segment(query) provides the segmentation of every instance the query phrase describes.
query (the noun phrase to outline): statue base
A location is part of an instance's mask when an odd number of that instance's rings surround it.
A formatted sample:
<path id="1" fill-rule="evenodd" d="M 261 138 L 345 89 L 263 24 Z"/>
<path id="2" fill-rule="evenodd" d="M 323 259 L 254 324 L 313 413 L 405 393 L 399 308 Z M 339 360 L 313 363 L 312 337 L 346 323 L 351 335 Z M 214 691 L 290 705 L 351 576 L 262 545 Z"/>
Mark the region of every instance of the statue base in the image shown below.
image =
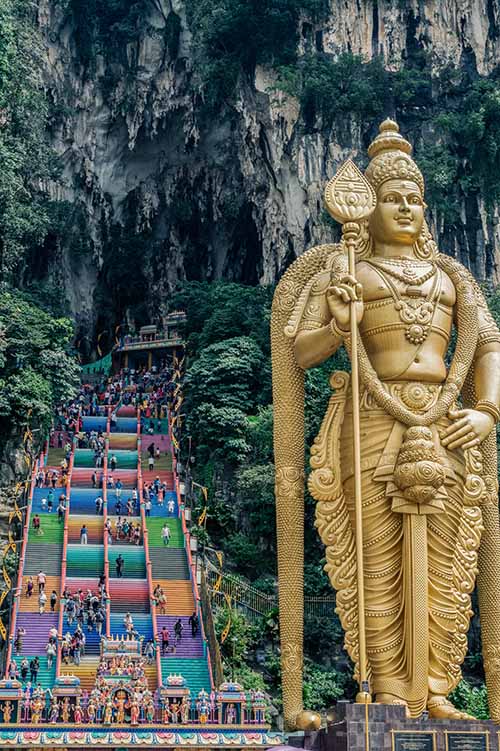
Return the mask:
<path id="1" fill-rule="evenodd" d="M 374 704 L 368 705 L 339 702 L 333 711 L 333 715 L 326 728 L 316 732 L 306 732 L 301 738 L 292 736 L 288 739 L 288 745 L 316 751 L 500 751 L 500 728 L 490 721 L 474 720 L 476 721 L 422 719 L 410 720 L 405 717 L 404 706 Z M 368 710 L 368 723 L 364 720 Z"/>

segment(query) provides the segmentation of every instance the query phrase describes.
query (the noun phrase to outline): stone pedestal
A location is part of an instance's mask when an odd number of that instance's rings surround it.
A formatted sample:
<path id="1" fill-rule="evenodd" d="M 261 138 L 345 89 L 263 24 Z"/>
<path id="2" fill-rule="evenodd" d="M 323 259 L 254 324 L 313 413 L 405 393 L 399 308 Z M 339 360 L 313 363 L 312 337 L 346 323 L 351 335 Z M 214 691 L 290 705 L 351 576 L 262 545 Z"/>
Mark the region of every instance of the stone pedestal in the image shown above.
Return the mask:
<path id="1" fill-rule="evenodd" d="M 489 721 L 456 721 L 423 719 L 415 720 L 406 720 L 404 707 L 378 704 L 368 705 L 368 725 L 365 721 L 365 705 L 339 702 L 335 708 L 333 721 L 329 722 L 327 728 L 316 733 L 306 733 L 301 740 L 302 748 L 314 751 L 372 751 L 500 751 L 500 728 Z M 298 745 L 298 738 L 289 738 L 290 745 Z"/>

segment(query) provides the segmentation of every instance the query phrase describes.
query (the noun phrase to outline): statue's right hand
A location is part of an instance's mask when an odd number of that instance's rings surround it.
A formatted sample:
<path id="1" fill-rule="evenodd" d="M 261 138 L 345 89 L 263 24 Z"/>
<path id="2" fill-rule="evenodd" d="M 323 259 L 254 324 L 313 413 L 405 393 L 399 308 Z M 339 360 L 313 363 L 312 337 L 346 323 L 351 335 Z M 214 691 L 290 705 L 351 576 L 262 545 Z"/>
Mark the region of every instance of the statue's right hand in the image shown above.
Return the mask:
<path id="1" fill-rule="evenodd" d="M 352 276 L 347 275 L 342 278 L 338 284 L 330 286 L 327 291 L 327 300 L 330 312 L 337 325 L 342 329 L 349 330 L 350 318 L 351 303 L 355 302 L 356 316 L 357 323 L 359 324 L 363 316 L 364 307 L 362 299 L 363 289 L 361 284 Z"/>

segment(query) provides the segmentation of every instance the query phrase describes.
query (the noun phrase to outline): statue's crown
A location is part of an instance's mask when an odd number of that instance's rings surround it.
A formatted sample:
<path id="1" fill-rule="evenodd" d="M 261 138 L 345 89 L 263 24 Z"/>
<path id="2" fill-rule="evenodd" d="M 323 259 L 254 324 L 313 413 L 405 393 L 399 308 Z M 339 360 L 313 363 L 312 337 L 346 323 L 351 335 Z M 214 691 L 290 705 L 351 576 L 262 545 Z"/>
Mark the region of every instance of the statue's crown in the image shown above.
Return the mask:
<path id="1" fill-rule="evenodd" d="M 422 174 L 416 164 L 411 157 L 412 145 L 400 134 L 398 124 L 390 119 L 386 119 L 379 127 L 379 133 L 368 148 L 368 155 L 372 158 L 365 172 L 367 178 L 376 191 L 382 183 L 389 179 L 405 179 L 414 181 L 419 187 L 423 196 L 424 190 L 424 182 Z"/>

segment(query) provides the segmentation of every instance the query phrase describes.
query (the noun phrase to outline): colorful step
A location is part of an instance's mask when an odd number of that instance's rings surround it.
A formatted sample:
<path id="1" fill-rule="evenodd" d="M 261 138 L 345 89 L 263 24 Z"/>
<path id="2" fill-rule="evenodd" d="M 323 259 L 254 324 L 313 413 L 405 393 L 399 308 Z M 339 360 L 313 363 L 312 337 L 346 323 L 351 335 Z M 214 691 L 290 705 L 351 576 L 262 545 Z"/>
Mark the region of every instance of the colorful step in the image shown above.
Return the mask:
<path id="1" fill-rule="evenodd" d="M 47 657 L 38 655 L 24 655 L 29 663 L 33 657 L 38 656 L 40 665 L 40 668 L 37 677 L 36 683 L 41 685 L 43 689 L 53 688 L 55 679 L 56 661 L 54 660 L 51 668 L 48 668 L 47 663 Z M 16 656 L 14 659 L 19 667 L 24 657 L 24 656 Z M 28 670 L 27 681 L 30 681 L 30 674 Z"/>
<path id="2" fill-rule="evenodd" d="M 166 627 L 170 634 L 170 645 L 175 648 L 174 657 L 191 658 L 199 658 L 204 656 L 203 644 L 200 632 L 197 633 L 196 637 L 192 637 L 191 628 L 188 621 L 188 617 L 180 617 L 183 628 L 181 641 L 175 639 L 174 626 L 179 616 L 173 616 L 157 616 L 158 635 L 160 634 L 163 627 Z"/>
<path id="3" fill-rule="evenodd" d="M 167 518 L 155 517 L 148 517 L 146 521 L 147 524 L 149 548 L 157 547 L 180 548 L 184 549 L 184 537 L 181 522 L 179 518 L 171 517 Z M 161 532 L 165 522 L 170 530 L 170 539 L 167 547 L 164 544 Z"/>
<path id="4" fill-rule="evenodd" d="M 49 639 L 49 630 L 54 627 L 58 628 L 59 614 L 50 612 L 42 614 L 29 612 L 20 612 L 17 617 L 16 624 L 16 628 L 22 628 L 27 632 L 22 638 L 22 645 L 21 654 L 42 655 L 46 654 L 45 650 Z"/>
<path id="5" fill-rule="evenodd" d="M 152 566 L 152 572 L 153 576 L 164 579 L 179 580 L 189 580 L 189 569 L 185 549 L 164 547 L 151 547 L 149 553 Z"/>
<path id="6" fill-rule="evenodd" d="M 19 608 L 20 612 L 39 613 L 38 587 L 36 574 L 32 577 L 34 582 L 33 593 L 31 597 L 27 597 L 27 586 L 29 575 L 23 576 L 23 583 Z M 55 609 L 57 613 L 59 609 L 60 585 L 60 576 L 46 576 L 45 590 L 47 598 L 46 612 L 50 610 L 49 602 L 51 593 L 54 589 L 59 597 Z"/>
<path id="7" fill-rule="evenodd" d="M 91 691 L 94 686 L 95 682 L 99 659 L 97 655 L 86 656 L 82 657 L 79 665 L 72 664 L 61 664 L 61 675 L 74 675 L 80 679 L 80 686 L 83 691 Z"/>
<path id="8" fill-rule="evenodd" d="M 192 696 L 196 697 L 202 689 L 208 692 L 211 691 L 210 679 L 207 662 L 205 658 L 181 658 L 174 655 L 161 658 L 162 676 L 164 686 L 169 675 L 181 675 L 185 678 L 190 689 Z"/>
<path id="9" fill-rule="evenodd" d="M 103 538 L 103 533 L 104 521 L 102 516 L 71 515 L 69 518 L 68 529 L 68 543 L 72 544 L 79 543 L 85 527 L 87 537 L 87 544 L 102 544 Z M 72 512 L 74 515 L 74 508 Z"/>
<path id="10" fill-rule="evenodd" d="M 189 616 L 194 612 L 194 601 L 191 580 L 185 580 L 179 581 L 173 580 L 159 579 L 153 578 L 153 590 L 158 585 L 162 588 L 167 600 L 166 615 Z"/>
<path id="11" fill-rule="evenodd" d="M 64 526 L 62 522 L 55 513 L 45 513 L 39 514 L 40 526 L 37 531 L 33 526 L 33 515 L 29 531 L 28 544 L 55 544 L 62 547 L 64 530 Z"/>
<path id="12" fill-rule="evenodd" d="M 120 449 L 125 450 L 137 450 L 137 433 L 130 434 L 126 433 L 110 433 L 109 438 L 109 452 Z"/>
<path id="13" fill-rule="evenodd" d="M 150 609 L 150 601 L 148 585 L 146 579 L 137 579 L 139 580 L 111 578 L 109 584 L 109 590 L 111 602 L 111 613 L 126 613 L 132 609 L 136 612 L 149 613 Z"/>
<path id="14" fill-rule="evenodd" d="M 63 548 L 62 544 L 46 544 L 38 543 L 32 543 L 27 546 L 24 570 L 24 574 L 36 576 L 42 569 L 46 575 L 55 576 L 60 576 L 61 572 L 61 568 L 62 552 Z"/>
<path id="15" fill-rule="evenodd" d="M 72 545 L 67 546 L 67 567 L 66 571 L 68 577 L 90 577 L 103 572 L 104 568 L 104 549 L 102 545 Z"/>
<path id="16" fill-rule="evenodd" d="M 110 578 L 137 579 L 146 579 L 146 564 L 144 550 L 142 546 L 112 544 L 109 550 Z M 122 572 L 122 576 L 118 578 L 116 561 L 120 555 L 124 562 Z"/>

